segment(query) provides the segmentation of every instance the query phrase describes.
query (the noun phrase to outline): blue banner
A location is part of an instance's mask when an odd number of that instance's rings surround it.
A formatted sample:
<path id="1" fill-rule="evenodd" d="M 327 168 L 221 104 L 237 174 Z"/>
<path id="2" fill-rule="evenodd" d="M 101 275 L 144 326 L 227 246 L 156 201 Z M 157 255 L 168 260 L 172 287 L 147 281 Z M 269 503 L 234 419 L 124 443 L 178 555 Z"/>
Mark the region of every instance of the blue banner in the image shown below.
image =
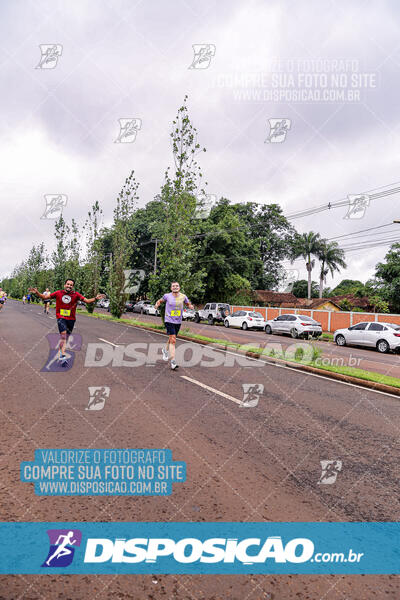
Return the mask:
<path id="1" fill-rule="evenodd" d="M 35 461 L 22 462 L 20 468 L 21 481 L 34 483 L 35 494 L 49 496 L 100 496 L 169 495 L 173 492 L 173 482 L 184 482 L 186 478 L 186 465 L 184 461 L 173 461 L 171 451 L 166 449 L 36 449 L 35 454 Z"/>
<path id="2" fill-rule="evenodd" d="M 149 522 L 98 522 L 44 523 L 34 522 L 12 523 L 0 523 L 0 574 L 156 574 L 364 574 L 400 574 L 399 546 L 400 532 L 399 523 L 233 523 Z"/>

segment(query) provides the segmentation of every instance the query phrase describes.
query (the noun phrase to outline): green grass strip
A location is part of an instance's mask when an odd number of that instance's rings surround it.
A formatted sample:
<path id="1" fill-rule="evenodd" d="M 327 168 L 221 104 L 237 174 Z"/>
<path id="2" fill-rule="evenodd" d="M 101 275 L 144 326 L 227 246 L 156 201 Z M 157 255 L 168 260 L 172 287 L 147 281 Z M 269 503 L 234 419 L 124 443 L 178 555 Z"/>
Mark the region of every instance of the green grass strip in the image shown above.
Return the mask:
<path id="1" fill-rule="evenodd" d="M 288 359 L 283 357 L 286 362 L 290 362 L 308 365 L 317 369 L 355 377 L 367 381 L 388 385 L 396 388 L 400 388 L 400 379 L 395 377 L 351 367 L 344 366 L 322 365 L 315 361 L 307 361 L 297 360 L 293 358 Z M 267 356 L 272 358 L 270 349 L 255 347 L 227 341 L 222 339 L 213 338 L 193 333 L 185 326 L 181 331 L 182 334 L 193 339 L 234 349 L 245 348 L 247 352 L 251 352 L 260 356 Z M 123 318 L 119 319 L 108 314 L 96 313 L 90 313 L 79 308 L 76 312 L 109 321 L 121 322 L 136 326 L 147 327 L 156 330 L 165 330 L 164 326 L 158 324 Z M 332 334 L 323 334 L 327 336 Z"/>

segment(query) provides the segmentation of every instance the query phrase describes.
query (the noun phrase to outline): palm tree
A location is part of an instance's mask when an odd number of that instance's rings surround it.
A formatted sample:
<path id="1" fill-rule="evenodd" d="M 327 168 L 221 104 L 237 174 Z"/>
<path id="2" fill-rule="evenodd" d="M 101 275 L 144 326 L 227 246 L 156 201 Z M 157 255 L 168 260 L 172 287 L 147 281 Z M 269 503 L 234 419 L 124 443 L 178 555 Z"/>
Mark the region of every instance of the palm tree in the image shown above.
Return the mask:
<path id="1" fill-rule="evenodd" d="M 306 262 L 306 267 L 308 274 L 308 299 L 311 299 L 311 292 L 312 270 L 315 264 L 315 259 L 312 259 L 312 256 L 319 256 L 322 241 L 319 233 L 315 233 L 311 231 L 311 232 L 300 234 L 296 234 L 290 252 L 290 259 L 293 261 L 300 257 L 304 258 Z"/>
<path id="2" fill-rule="evenodd" d="M 330 242 L 326 240 L 321 240 L 319 251 L 317 255 L 320 262 L 320 274 L 319 293 L 319 297 L 322 298 L 323 288 L 324 281 L 326 284 L 326 277 L 329 271 L 333 277 L 335 271 L 339 271 L 342 268 L 346 268 L 346 263 L 344 259 L 345 253 L 339 246 L 337 242 Z"/>

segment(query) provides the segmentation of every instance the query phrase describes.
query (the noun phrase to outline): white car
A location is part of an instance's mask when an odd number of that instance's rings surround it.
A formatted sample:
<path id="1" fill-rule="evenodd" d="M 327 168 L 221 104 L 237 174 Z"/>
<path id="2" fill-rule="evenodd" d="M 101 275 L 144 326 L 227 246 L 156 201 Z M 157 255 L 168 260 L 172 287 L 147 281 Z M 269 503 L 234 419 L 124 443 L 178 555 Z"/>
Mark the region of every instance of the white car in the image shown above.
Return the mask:
<path id="1" fill-rule="evenodd" d="M 182 314 L 182 319 L 185 320 L 194 320 L 196 312 L 195 310 L 184 307 Z"/>
<path id="2" fill-rule="evenodd" d="M 267 321 L 265 327 L 265 332 L 268 334 L 289 334 L 292 338 L 307 337 L 318 337 L 322 335 L 322 329 L 321 324 L 309 316 L 290 314 L 284 314 Z"/>
<path id="3" fill-rule="evenodd" d="M 159 310 L 155 308 L 153 304 L 147 304 L 149 305 L 145 305 L 143 309 L 143 313 L 146 314 L 150 315 L 159 316 L 160 314 Z"/>
<path id="4" fill-rule="evenodd" d="M 264 329 L 266 323 L 261 313 L 250 311 L 239 310 L 233 313 L 225 318 L 224 323 L 225 327 L 239 327 L 245 330 L 252 328 Z"/>
<path id="5" fill-rule="evenodd" d="M 390 350 L 395 351 L 400 349 L 400 325 L 391 323 L 381 322 L 361 322 L 348 328 L 339 329 L 334 332 L 334 340 L 338 346 L 352 345 L 372 347 L 384 354 Z"/>

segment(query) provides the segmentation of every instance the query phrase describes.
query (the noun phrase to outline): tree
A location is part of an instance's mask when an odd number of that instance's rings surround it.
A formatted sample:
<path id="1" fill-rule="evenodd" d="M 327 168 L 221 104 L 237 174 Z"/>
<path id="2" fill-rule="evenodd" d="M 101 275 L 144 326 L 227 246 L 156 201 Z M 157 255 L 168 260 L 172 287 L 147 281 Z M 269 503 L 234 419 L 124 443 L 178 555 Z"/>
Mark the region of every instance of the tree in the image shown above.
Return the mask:
<path id="1" fill-rule="evenodd" d="M 161 190 L 160 199 L 164 216 L 164 220 L 157 229 L 159 236 L 157 266 L 157 271 L 150 276 L 149 285 L 150 294 L 153 300 L 159 298 L 163 291 L 168 290 L 172 281 L 178 281 L 183 291 L 190 297 L 198 296 L 203 292 L 206 272 L 202 267 L 195 273 L 194 266 L 196 249 L 194 241 L 194 224 L 197 201 L 195 196 L 200 190 L 204 195 L 204 190 L 199 188 L 202 175 L 201 170 L 195 158 L 199 152 L 204 151 L 197 140 L 197 131 L 190 121 L 185 96 L 183 104 L 178 110 L 178 114 L 173 122 L 171 137 L 175 171 L 172 179 L 169 166 L 165 173 L 165 181 Z"/>
<path id="2" fill-rule="evenodd" d="M 109 258 L 108 273 L 108 293 L 110 300 L 110 312 L 119 319 L 124 311 L 127 294 L 124 292 L 125 288 L 125 275 L 124 271 L 130 266 L 134 248 L 135 240 L 133 230 L 130 224 L 138 197 L 137 191 L 139 186 L 132 171 L 130 175 L 126 178 L 125 183 L 117 199 L 116 207 L 114 210 L 114 220 L 113 227 L 111 231 L 111 250 Z"/>
<path id="3" fill-rule="evenodd" d="M 55 223 L 56 250 L 52 254 L 52 261 L 54 269 L 54 284 L 56 289 L 62 289 L 64 285 L 67 274 L 66 270 L 68 253 L 68 243 L 67 239 L 69 235 L 69 228 L 61 214 L 59 218 Z"/>
<path id="4" fill-rule="evenodd" d="M 357 280 L 343 279 L 331 292 L 331 296 L 336 296 L 348 294 L 356 294 L 358 290 L 362 290 L 364 292 L 364 284 L 361 281 Z M 363 292 L 362 296 L 365 295 Z"/>
<path id="5" fill-rule="evenodd" d="M 307 280 L 297 280 L 293 285 L 292 294 L 299 298 L 306 298 L 308 291 L 308 284 Z M 311 298 L 318 298 L 318 286 L 316 282 L 312 280 L 311 285 Z"/>
<path id="6" fill-rule="evenodd" d="M 318 254 L 317 254 L 320 261 L 320 273 L 319 294 L 319 298 L 322 298 L 323 290 L 323 284 L 326 283 L 326 277 L 329 271 L 333 277 L 335 271 L 339 271 L 342 268 L 346 268 L 346 264 L 344 258 L 345 254 L 337 242 L 330 242 L 326 240 L 321 240 Z"/>
<path id="7" fill-rule="evenodd" d="M 83 276 L 85 295 L 90 298 L 95 296 L 99 293 L 101 270 L 103 255 L 103 247 L 100 235 L 100 223 L 102 216 L 102 212 L 97 199 L 88 213 L 88 217 L 84 227 L 86 234 L 86 243 L 87 251 L 85 264 L 83 270 Z M 96 303 L 86 304 L 86 308 L 89 313 L 93 313 Z"/>
<path id="8" fill-rule="evenodd" d="M 320 250 L 322 241 L 319 233 L 310 232 L 309 233 L 295 234 L 290 253 L 290 259 L 293 261 L 300 257 L 304 258 L 306 262 L 306 267 L 308 274 L 308 284 L 307 297 L 311 299 L 311 290 L 312 270 L 315 264 L 315 259 L 311 258 L 314 256 L 318 257 Z"/>
<path id="9" fill-rule="evenodd" d="M 385 262 L 381 262 L 376 265 L 376 270 L 374 283 L 379 296 L 388 302 L 393 312 L 400 312 L 400 243 L 394 243 L 385 256 Z"/>

